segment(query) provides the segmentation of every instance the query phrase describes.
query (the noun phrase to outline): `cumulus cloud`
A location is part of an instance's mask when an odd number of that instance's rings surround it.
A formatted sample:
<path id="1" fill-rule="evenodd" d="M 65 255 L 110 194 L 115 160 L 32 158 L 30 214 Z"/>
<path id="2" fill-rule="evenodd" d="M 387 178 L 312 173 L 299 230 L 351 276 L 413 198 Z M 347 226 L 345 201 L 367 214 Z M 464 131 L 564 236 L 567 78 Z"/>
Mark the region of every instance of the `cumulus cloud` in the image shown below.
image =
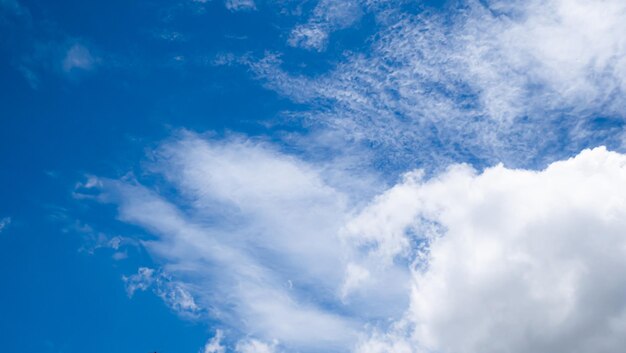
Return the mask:
<path id="1" fill-rule="evenodd" d="M 309 123 L 344 132 L 347 136 L 364 141 L 381 151 L 381 159 L 398 163 L 400 170 L 408 164 L 430 166 L 446 165 L 452 162 L 472 160 L 488 165 L 503 161 L 512 166 L 536 167 L 601 142 L 617 148 L 622 146 L 626 79 L 624 26 L 626 22 L 626 4 L 622 1 L 553 0 L 549 1 L 481 2 L 468 0 L 443 12 L 432 10 L 415 13 L 403 12 L 401 5 L 394 9 L 384 8 L 385 18 L 378 21 L 379 31 L 372 37 L 370 51 L 345 54 L 345 59 L 327 74 L 311 77 L 293 74 L 282 69 L 280 61 L 271 55 L 251 66 L 266 81 L 268 87 L 298 102 L 305 102 L 315 106 L 311 111 L 303 113 Z M 314 23 L 293 29 L 291 44 L 322 48 L 327 38 L 326 27 Z M 372 5 L 362 5 L 368 12 Z"/>
<path id="2" fill-rule="evenodd" d="M 316 24 L 308 24 L 306 25 L 300 25 L 294 28 L 291 32 L 288 42 L 291 46 L 298 47 L 302 47 L 308 49 L 315 49 L 319 51 L 323 50 L 327 43 L 328 37 L 328 33 L 324 26 Z"/>
<path id="3" fill-rule="evenodd" d="M 599 148 L 584 151 L 575 158 L 554 163 L 542 171 L 512 170 L 499 165 L 479 174 L 469 166 L 458 165 L 430 180 L 411 179 L 396 187 L 374 202 L 379 221 L 388 227 L 409 229 L 433 221 L 439 230 L 422 234 L 427 246 L 415 257 L 411 306 L 401 321 L 404 329 L 374 335 L 358 348 L 363 352 L 555 352 L 619 352 L 625 341 L 626 286 L 621 279 L 626 270 L 625 204 L 626 194 L 621 186 L 626 180 L 626 156 Z M 410 217 L 384 218 L 385 214 L 394 214 L 406 201 L 410 199 Z M 402 187 L 404 192 L 396 193 Z"/>
<path id="4" fill-rule="evenodd" d="M 624 231 L 626 227 L 626 194 L 621 186 L 626 180 L 626 156 L 597 149 L 584 151 L 575 158 L 553 164 L 541 172 L 510 170 L 498 165 L 477 176 L 468 167 L 459 167 L 417 188 L 416 192 L 423 203 L 422 216 L 442 224 L 446 231 L 430 241 L 427 270 L 416 273 L 409 315 L 416 325 L 415 339 L 429 349 L 444 352 L 550 352 L 557 351 L 580 352 L 618 352 L 625 343 L 626 287 L 621 278 L 626 269 L 626 239 Z"/>
<path id="5" fill-rule="evenodd" d="M 155 151 L 149 172 L 160 178 L 169 188 L 151 188 L 130 177 L 120 180 L 91 178 L 90 187 L 99 189 L 98 200 L 118 204 L 120 220 L 140 226 L 155 237 L 141 242 L 163 269 L 140 268 L 137 274 L 124 278 L 129 294 L 150 289 L 176 310 L 196 318 L 216 319 L 236 337 L 235 351 L 245 353 L 296 349 L 301 351 L 410 352 L 472 353 L 477 352 L 619 352 L 625 341 L 626 286 L 621 279 L 626 270 L 626 207 L 626 192 L 622 192 L 626 177 L 626 156 L 603 148 L 584 151 L 574 158 L 554 163 L 540 171 L 509 169 L 500 164 L 480 172 L 467 165 L 454 165 L 432 178 L 419 171 L 407 172 L 399 183 L 363 205 L 330 178 L 324 169 L 282 152 L 266 143 L 239 138 L 209 140 L 184 132 Z M 221 349 L 221 333 L 208 342 L 209 351 Z"/>
<path id="6" fill-rule="evenodd" d="M 28 50 L 19 54 L 19 58 L 16 58 L 17 65 L 17 69 L 27 81 L 31 88 L 37 89 L 45 83 L 42 79 L 42 73 L 53 73 L 71 81 L 77 81 L 101 67 L 104 61 L 102 53 L 96 49 L 94 45 L 88 44 L 81 40 L 69 37 L 67 37 L 61 40 L 48 38 L 46 35 L 42 35 L 33 29 L 29 29 L 29 36 L 33 38 L 28 41 Z"/>

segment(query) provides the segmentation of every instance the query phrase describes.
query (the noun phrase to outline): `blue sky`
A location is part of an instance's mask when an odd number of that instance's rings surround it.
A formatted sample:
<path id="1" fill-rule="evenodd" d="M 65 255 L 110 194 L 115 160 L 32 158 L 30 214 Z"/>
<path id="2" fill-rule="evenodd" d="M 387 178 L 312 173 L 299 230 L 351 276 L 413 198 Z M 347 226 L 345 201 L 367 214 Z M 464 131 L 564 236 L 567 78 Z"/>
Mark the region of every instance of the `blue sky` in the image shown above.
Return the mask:
<path id="1" fill-rule="evenodd" d="M 626 272 L 625 178 L 626 8 L 622 1 L 550 0 L 515 1 L 301 0 L 57 1 L 0 0 L 0 274 L 4 280 L 0 298 L 0 344 L 6 352 L 197 352 L 208 353 L 353 352 L 357 353 L 618 352 L 626 341 L 626 288 L 620 280 Z"/>

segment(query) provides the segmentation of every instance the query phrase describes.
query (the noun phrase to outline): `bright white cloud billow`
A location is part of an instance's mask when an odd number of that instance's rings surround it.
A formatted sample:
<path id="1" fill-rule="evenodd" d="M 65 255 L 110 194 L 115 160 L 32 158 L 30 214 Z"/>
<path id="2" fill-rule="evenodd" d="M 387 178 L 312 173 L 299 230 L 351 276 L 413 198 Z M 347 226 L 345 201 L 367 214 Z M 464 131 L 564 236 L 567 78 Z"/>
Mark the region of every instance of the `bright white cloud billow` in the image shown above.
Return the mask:
<path id="1" fill-rule="evenodd" d="M 416 256 L 411 305 L 401 322 L 405 330 L 400 335 L 395 331 L 375 336 L 360 346 L 361 352 L 556 352 L 619 352 L 626 341 L 626 286 L 621 279 L 626 270 L 626 193 L 622 186 L 626 181 L 626 156 L 599 148 L 585 151 L 575 158 L 555 163 L 542 171 L 510 170 L 498 165 L 479 174 L 467 166 L 459 165 L 431 180 L 408 179 L 375 202 L 374 218 L 392 228 L 408 228 L 430 222 L 437 223 L 436 231 L 425 234 L 429 244 Z M 406 210 L 407 201 L 414 218 L 388 218 L 384 214 L 396 214 L 399 207 Z"/>
<path id="2" fill-rule="evenodd" d="M 626 271 L 626 192 L 622 186 L 626 181 L 626 156 L 600 148 L 584 151 L 576 158 L 552 164 L 545 171 L 537 172 L 506 169 L 500 166 L 489 169 L 479 176 L 466 167 L 458 167 L 416 189 L 417 197 L 422 203 L 421 216 L 439 222 L 446 231 L 430 242 L 427 269 L 416 273 L 409 317 L 416 326 L 414 338 L 426 347 L 439 352 L 619 352 L 626 342 L 626 286 L 621 279 Z"/>
<path id="3" fill-rule="evenodd" d="M 150 171 L 162 177 L 167 188 L 149 189 L 135 181 L 100 179 L 88 186 L 101 188 L 100 201 L 118 203 L 120 220 L 141 226 L 156 237 L 142 243 L 162 266 L 162 272 L 146 268 L 125 279 L 130 292 L 151 288 L 177 311 L 191 310 L 198 318 L 207 315 L 229 328 L 229 347 L 238 352 L 270 352 L 294 349 L 301 351 L 416 352 L 476 353 L 481 352 L 620 352 L 626 340 L 626 287 L 621 279 L 626 269 L 626 156 L 601 148 L 584 151 L 574 158 L 552 164 L 543 171 L 513 170 L 499 165 L 479 173 L 465 165 L 453 166 L 438 176 L 426 180 L 421 172 L 408 172 L 400 182 L 362 207 L 344 190 L 329 182 L 323 169 L 284 154 L 266 144 L 239 139 L 211 141 L 186 133 L 158 148 Z M 217 350 L 224 344 L 206 343 Z"/>
<path id="4" fill-rule="evenodd" d="M 174 310 L 183 315 L 189 317 L 197 317 L 199 308 L 188 289 L 186 284 L 173 280 L 167 275 L 150 268 L 140 267 L 135 275 L 128 276 L 124 276 L 123 279 L 126 284 L 127 296 L 132 297 L 136 291 L 145 291 L 150 289 Z"/>

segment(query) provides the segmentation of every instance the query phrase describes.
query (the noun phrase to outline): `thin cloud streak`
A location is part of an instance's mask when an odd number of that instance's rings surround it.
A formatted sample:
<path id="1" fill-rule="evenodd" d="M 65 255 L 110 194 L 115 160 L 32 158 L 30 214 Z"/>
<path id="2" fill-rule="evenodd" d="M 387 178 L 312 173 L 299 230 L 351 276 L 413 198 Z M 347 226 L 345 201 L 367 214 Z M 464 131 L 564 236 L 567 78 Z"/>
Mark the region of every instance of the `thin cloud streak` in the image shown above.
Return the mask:
<path id="1" fill-rule="evenodd" d="M 554 1 L 506 2 L 492 1 L 485 4 L 469 1 L 447 13 L 432 11 L 410 14 L 397 11 L 379 22 L 380 30 L 373 38 L 369 53 L 347 53 L 344 60 L 328 73 L 315 77 L 296 75 L 282 69 L 279 56 L 272 54 L 251 64 L 251 68 L 267 87 L 298 102 L 313 105 L 313 109 L 298 113 L 311 126 L 339 131 L 350 137 L 372 145 L 379 150 L 379 159 L 391 160 L 401 173 L 403 165 L 419 165 L 429 169 L 460 161 L 471 161 L 485 166 L 499 162 L 522 167 L 537 167 L 572 154 L 599 141 L 621 149 L 624 137 L 622 129 L 598 131 L 597 115 L 620 121 L 624 120 L 626 80 L 626 44 L 623 37 L 626 9 L 622 1 Z"/>
<path id="2" fill-rule="evenodd" d="M 152 269 L 146 269 L 126 279 L 130 294 L 157 284 L 158 295 L 167 298 L 172 288 L 184 288 L 199 308 L 240 334 L 247 334 L 264 342 L 277 341 L 280 345 L 306 351 L 320 349 L 340 351 L 356 342 L 364 319 L 381 319 L 401 312 L 408 301 L 407 270 L 392 265 L 372 268 L 366 286 L 371 290 L 352 293 L 343 289 L 356 260 L 363 269 L 372 263 L 361 257 L 357 248 L 340 237 L 341 228 L 350 215 L 345 196 L 324 181 L 323 174 L 313 166 L 273 150 L 271 146 L 245 141 L 206 141 L 186 132 L 180 140 L 165 144 L 156 152 L 152 172 L 159 174 L 176 189 L 181 199 L 174 203 L 148 188 L 132 181 L 104 179 L 92 180 L 80 188 L 99 188 L 102 193 L 97 197 L 100 201 L 118 204 L 121 221 L 141 226 L 157 238 L 141 242 L 145 248 L 163 264 L 162 272 L 171 278 L 167 287 L 158 284 Z M 341 312 L 331 311 L 332 306 L 346 306 Z M 384 306 L 372 305 L 374 299 L 389 304 Z"/>

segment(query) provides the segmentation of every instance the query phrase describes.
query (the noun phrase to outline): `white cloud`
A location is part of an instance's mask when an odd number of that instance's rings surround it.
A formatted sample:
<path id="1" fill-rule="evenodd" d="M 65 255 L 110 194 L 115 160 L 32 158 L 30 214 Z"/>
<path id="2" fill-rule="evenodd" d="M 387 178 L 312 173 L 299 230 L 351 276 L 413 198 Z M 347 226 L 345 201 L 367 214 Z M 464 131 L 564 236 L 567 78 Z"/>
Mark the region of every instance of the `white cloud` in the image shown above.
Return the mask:
<path id="1" fill-rule="evenodd" d="M 147 289 L 154 283 L 154 269 L 144 267 L 138 269 L 138 273 L 127 277 L 124 275 L 123 279 L 126 284 L 127 293 L 131 298 L 137 290 L 145 291 Z"/>
<path id="2" fill-rule="evenodd" d="M 193 318 L 198 317 L 200 309 L 196 303 L 186 284 L 172 279 L 169 275 L 151 268 L 140 267 L 137 273 L 130 276 L 123 276 L 122 278 L 126 284 L 126 288 L 129 298 L 133 296 L 137 290 L 145 291 L 152 288 L 153 292 L 163 300 L 168 306 L 181 315 L 186 317 Z"/>
<path id="3" fill-rule="evenodd" d="M 2 232 L 11 222 L 11 218 L 9 217 L 5 217 L 1 219 L 0 220 L 0 232 Z"/>
<path id="4" fill-rule="evenodd" d="M 297 101 L 312 104 L 315 108 L 300 115 L 324 128 L 342 131 L 349 137 L 373 144 L 381 152 L 380 159 L 397 164 L 400 171 L 407 165 L 420 164 L 430 168 L 456 161 L 475 160 L 486 165 L 502 162 L 515 166 L 535 167 L 571 154 L 587 146 L 602 143 L 621 148 L 626 104 L 626 38 L 620 34 L 626 30 L 626 4 L 622 1 L 553 0 L 549 1 L 484 2 L 468 1 L 447 13 L 432 11 L 411 14 L 384 7 L 378 13 L 388 14 L 377 22 L 380 29 L 371 39 L 371 49 L 364 53 L 348 53 L 343 61 L 327 74 L 310 77 L 291 74 L 280 69 L 280 61 L 271 55 L 252 66 L 269 87 Z M 290 38 L 291 44 L 323 49 L 327 25 L 313 21 L 295 28 Z M 615 123 L 612 127 L 598 124 L 598 115 Z M 365 5 L 366 11 L 377 11 Z"/>
<path id="5" fill-rule="evenodd" d="M 256 5 L 254 1 L 255 0 L 226 0 L 225 2 L 225 6 L 228 10 L 233 11 L 245 11 L 256 10 Z"/>
<path id="6" fill-rule="evenodd" d="M 529 352 L 618 353 L 626 342 L 626 286 L 621 279 L 626 272 L 626 156 L 602 148 L 586 150 L 573 159 L 554 163 L 544 170 L 509 169 L 501 164 L 480 173 L 468 165 L 450 164 L 457 159 L 492 165 L 502 161 L 515 166 L 539 166 L 597 141 L 619 144 L 623 130 L 592 127 L 597 116 L 623 121 L 626 44 L 626 5 L 621 1 L 469 1 L 451 17 L 431 12 L 408 14 L 398 10 L 376 23 L 382 28 L 372 40 L 371 53 L 346 53 L 346 61 L 327 74 L 312 78 L 283 72 L 276 54 L 251 65 L 273 90 L 316 107 L 305 115 L 325 128 L 313 136 L 327 143 L 337 134 L 348 140 L 369 141 L 379 150 L 381 159 L 403 171 L 417 164 L 427 170 L 406 172 L 401 181 L 369 200 L 383 186 L 371 185 L 368 172 L 341 166 L 343 160 L 305 162 L 265 142 L 235 137 L 209 140 L 184 131 L 157 149 L 146 173 L 157 186 L 128 177 L 118 180 L 92 178 L 80 188 L 99 190 L 98 200 L 117 204 L 120 220 L 141 227 L 155 237 L 141 243 L 163 269 L 140 268 L 137 274 L 124 278 L 129 295 L 149 288 L 175 310 L 196 318 L 211 316 L 235 334 L 237 353 L 269 353 L 282 350 L 375 353 L 452 353 Z M 320 1 L 309 21 L 294 28 L 289 44 L 322 51 L 332 31 L 353 25 L 360 16 L 355 9 L 372 10 L 366 3 Z M 220 330 L 205 346 L 205 352 L 224 353 Z M 234 11 L 239 5 L 225 3 Z"/>
<path id="7" fill-rule="evenodd" d="M 68 73 L 78 69 L 79 70 L 89 71 L 95 68 L 98 60 L 91 52 L 87 47 L 79 43 L 75 43 L 70 46 L 66 53 L 62 63 L 62 67 L 64 72 Z"/>
<path id="8" fill-rule="evenodd" d="M 265 143 L 236 138 L 209 141 L 185 132 L 156 150 L 150 171 L 160 176 L 177 194 L 166 197 L 132 179 L 119 180 L 99 179 L 88 184 L 101 189 L 99 200 L 118 204 L 120 220 L 143 227 L 156 237 L 142 244 L 164 267 L 160 271 L 144 268 L 125 279 L 129 293 L 150 288 L 174 309 L 197 319 L 208 315 L 229 329 L 239 341 L 235 350 L 244 353 L 284 350 L 319 351 L 468 353 L 501 351 L 546 353 L 556 351 L 617 353 L 626 342 L 626 287 L 621 279 L 626 271 L 626 188 L 626 156 L 601 148 L 583 151 L 578 157 L 553 164 L 543 171 L 508 169 L 499 164 L 480 173 L 465 165 L 456 165 L 428 180 L 419 171 L 407 173 L 401 181 L 363 207 L 330 180 L 326 170 L 284 154 Z M 208 342 L 208 347 L 221 347 L 217 340 Z"/>
<path id="9" fill-rule="evenodd" d="M 205 345 L 201 353 L 225 353 L 226 351 L 226 347 L 221 343 L 223 338 L 223 331 L 219 330 L 216 330 L 215 336 L 210 339 Z"/>
<path id="10" fill-rule="evenodd" d="M 293 29 L 288 40 L 289 45 L 296 47 L 301 47 L 307 49 L 315 49 L 319 51 L 323 50 L 326 47 L 328 38 L 328 31 L 324 26 L 317 24 L 309 24 L 305 25 L 299 25 Z"/>
<path id="11" fill-rule="evenodd" d="M 288 41 L 289 45 L 306 49 L 321 51 L 325 49 L 328 42 L 328 38 L 331 32 L 351 26 L 361 18 L 363 9 L 359 1 L 351 0 L 321 0 L 316 5 L 310 17 L 306 23 L 298 25 L 291 31 Z"/>
<path id="12" fill-rule="evenodd" d="M 265 342 L 278 341 L 286 346 L 308 351 L 314 347 L 334 351 L 342 349 L 355 341 L 360 320 L 326 309 L 330 302 L 341 303 L 340 293 L 345 270 L 353 250 L 339 239 L 339 231 L 348 216 L 347 197 L 326 183 L 321 171 L 297 159 L 280 153 L 267 144 L 245 140 L 207 141 L 185 132 L 179 140 L 165 144 L 156 152 L 152 172 L 161 174 L 182 198 L 175 203 L 147 188 L 130 181 L 99 180 L 89 184 L 104 189 L 99 199 L 119 204 L 120 219 L 143 227 L 158 238 L 143 243 L 147 250 L 164 265 L 163 272 L 171 277 L 171 282 L 184 286 L 198 307 L 234 330 Z M 356 300 L 346 310 L 370 309 L 364 316 L 379 316 L 401 311 L 403 307 L 397 304 L 385 307 Z M 370 293 L 386 302 L 409 302 L 406 280 L 398 301 L 398 290 L 389 297 L 387 288 Z M 156 282 L 153 275 L 127 278 L 129 293 Z M 390 272 L 396 278 L 402 273 L 408 279 L 408 270 L 376 271 L 378 277 Z M 379 281 L 371 281 L 372 288 L 382 285 Z"/>
<path id="13" fill-rule="evenodd" d="M 100 55 L 96 55 L 96 53 L 102 54 L 91 45 L 89 45 L 80 40 L 68 37 L 61 40 L 31 40 L 28 44 L 30 50 L 21 53 L 18 60 L 17 69 L 27 81 L 31 88 L 36 89 L 45 84 L 41 76 L 44 72 L 53 73 L 71 81 L 79 79 L 87 73 L 92 72 L 102 65 L 103 59 Z"/>
<path id="14" fill-rule="evenodd" d="M 575 113 L 591 110 L 605 109 L 607 114 L 613 114 L 626 103 L 621 98 L 614 102 L 613 96 L 626 88 L 626 63 L 624 59 L 626 39 L 616 34 L 626 29 L 626 4 L 621 1 L 554 0 L 519 2 L 513 5 L 498 1 L 491 1 L 491 9 L 500 10 L 502 15 L 489 17 L 481 12 L 466 21 L 465 30 L 471 39 L 464 49 L 470 60 L 470 79 L 480 87 L 486 108 L 494 118 L 506 119 L 525 112 L 522 105 L 528 102 L 533 104 L 532 108 L 537 108 L 538 102 L 534 99 L 550 97 L 553 101 L 542 101 L 546 108 L 561 109 L 573 109 Z M 535 97 L 524 85 L 542 85 L 540 97 Z M 497 82 L 503 79 L 511 80 L 507 86 Z"/>
<path id="15" fill-rule="evenodd" d="M 238 353 L 275 353 L 276 349 L 277 342 L 275 341 L 270 344 L 254 339 L 245 339 L 238 342 L 234 350 Z"/>
<path id="16" fill-rule="evenodd" d="M 92 255 L 97 251 L 101 249 L 109 249 L 114 251 L 112 257 L 116 260 L 121 260 L 127 258 L 127 247 L 136 247 L 140 245 L 136 239 L 130 237 L 114 236 L 108 235 L 104 233 L 95 231 L 91 225 L 79 222 L 80 221 L 74 221 L 63 228 L 63 232 L 73 232 L 81 234 L 83 244 L 79 249 L 79 251 Z M 94 186 L 89 179 L 85 184 L 80 183 L 76 186 L 79 188 L 92 188 Z"/>
<path id="17" fill-rule="evenodd" d="M 341 298 L 345 300 L 353 290 L 355 288 L 360 286 L 370 278 L 370 273 L 368 269 L 353 263 L 349 263 L 346 269 L 345 278 L 343 284 L 341 288 Z"/>

